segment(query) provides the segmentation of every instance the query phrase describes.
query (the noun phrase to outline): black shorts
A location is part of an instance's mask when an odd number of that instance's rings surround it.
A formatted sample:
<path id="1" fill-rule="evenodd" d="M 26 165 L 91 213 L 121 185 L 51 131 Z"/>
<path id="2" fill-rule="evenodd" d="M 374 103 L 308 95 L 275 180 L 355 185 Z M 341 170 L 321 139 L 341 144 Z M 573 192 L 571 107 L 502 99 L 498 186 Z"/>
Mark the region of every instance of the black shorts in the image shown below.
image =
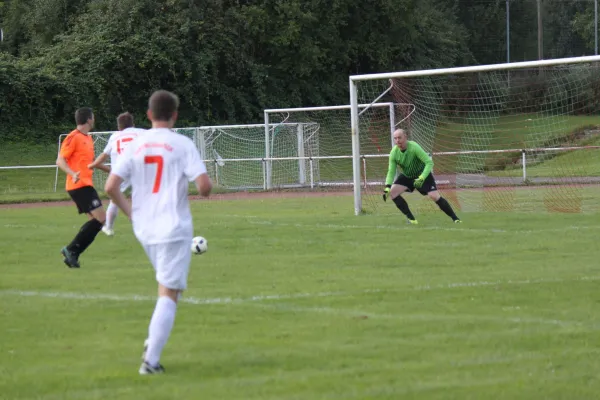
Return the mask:
<path id="1" fill-rule="evenodd" d="M 437 190 L 437 186 L 434 178 L 432 173 L 430 173 L 425 180 L 421 188 L 417 188 L 417 191 L 423 195 L 427 195 L 429 192 Z M 400 173 L 398 178 L 393 183 L 407 187 L 407 192 L 412 192 L 415 190 L 414 183 L 415 178 L 409 178 Z"/>
<path id="2" fill-rule="evenodd" d="M 102 203 L 95 188 L 91 186 L 85 186 L 80 188 L 68 191 L 68 193 L 77 206 L 79 214 L 87 213 L 87 214 L 96 209 L 102 207 Z"/>

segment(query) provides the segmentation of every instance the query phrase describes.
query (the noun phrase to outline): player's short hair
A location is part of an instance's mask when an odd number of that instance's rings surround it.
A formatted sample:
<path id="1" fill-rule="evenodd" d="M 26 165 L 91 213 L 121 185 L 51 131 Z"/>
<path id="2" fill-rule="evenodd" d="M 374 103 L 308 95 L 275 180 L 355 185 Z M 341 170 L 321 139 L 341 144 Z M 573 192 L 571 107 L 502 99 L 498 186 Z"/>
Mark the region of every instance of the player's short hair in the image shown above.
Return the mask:
<path id="1" fill-rule="evenodd" d="M 134 126 L 134 118 L 132 114 L 128 112 L 125 112 L 117 116 L 117 124 L 118 130 L 123 130 Z"/>
<path id="2" fill-rule="evenodd" d="M 149 108 L 152 113 L 154 120 L 159 121 L 168 121 L 172 119 L 175 112 L 177 112 L 179 105 L 179 98 L 175 94 L 165 90 L 158 90 L 152 94 L 149 100 Z"/>
<path id="3" fill-rule="evenodd" d="M 86 124 L 88 120 L 93 118 L 93 111 L 91 108 L 87 107 L 83 107 L 78 109 L 75 111 L 75 120 L 77 125 L 82 125 Z"/>

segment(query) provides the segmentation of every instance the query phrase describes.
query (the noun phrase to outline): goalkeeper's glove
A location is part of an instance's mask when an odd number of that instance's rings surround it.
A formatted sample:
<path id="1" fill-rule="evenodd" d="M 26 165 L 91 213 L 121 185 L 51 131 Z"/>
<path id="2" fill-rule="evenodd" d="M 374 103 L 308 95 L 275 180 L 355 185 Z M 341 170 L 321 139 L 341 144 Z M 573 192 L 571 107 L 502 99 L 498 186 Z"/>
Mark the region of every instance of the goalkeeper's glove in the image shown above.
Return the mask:
<path id="1" fill-rule="evenodd" d="M 426 178 L 421 175 L 416 179 L 414 181 L 414 187 L 418 189 L 419 188 L 421 188 L 424 182 L 425 179 Z"/>
<path id="2" fill-rule="evenodd" d="M 383 198 L 384 202 L 386 201 L 390 191 L 391 185 L 386 185 L 385 190 L 384 188 Z"/>

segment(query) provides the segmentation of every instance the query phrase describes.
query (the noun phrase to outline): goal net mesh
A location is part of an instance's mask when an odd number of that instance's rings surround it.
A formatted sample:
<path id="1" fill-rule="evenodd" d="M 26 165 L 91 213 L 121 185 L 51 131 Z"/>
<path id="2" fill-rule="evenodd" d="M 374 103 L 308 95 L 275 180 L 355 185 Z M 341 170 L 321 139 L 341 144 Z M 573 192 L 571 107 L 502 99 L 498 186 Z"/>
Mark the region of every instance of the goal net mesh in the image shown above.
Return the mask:
<path id="1" fill-rule="evenodd" d="M 297 158 L 302 154 L 309 156 L 318 156 L 319 147 L 318 124 L 313 123 L 297 124 L 292 122 L 269 126 L 268 137 L 264 124 L 203 127 L 197 128 L 197 144 L 203 157 L 207 162 L 207 167 L 212 178 L 219 187 L 231 190 L 266 189 L 269 182 L 271 188 L 286 188 L 304 186 L 306 167 Z"/>
<path id="2" fill-rule="evenodd" d="M 327 191 L 352 191 L 352 149 L 350 105 L 343 106 L 330 106 L 276 110 L 266 110 L 272 131 L 287 124 L 308 125 L 314 126 L 308 136 L 304 136 L 301 140 L 308 141 L 314 134 L 319 136 L 317 151 L 307 152 L 303 154 L 306 173 L 306 185 L 316 190 Z M 369 156 L 361 159 L 361 185 L 367 186 L 374 183 L 366 172 L 368 168 L 373 171 L 380 169 L 383 164 L 387 165 L 387 159 L 382 158 L 389 152 L 391 140 L 392 127 L 394 123 L 396 114 L 410 115 L 415 106 L 408 104 L 396 104 L 390 102 L 374 104 L 369 111 L 361 121 L 362 134 L 361 139 L 362 153 Z"/>
<path id="3" fill-rule="evenodd" d="M 410 140 L 416 141 L 432 156 L 434 163 L 433 172 L 442 193 L 457 209 L 464 211 L 554 211 L 569 212 L 596 211 L 598 188 L 600 181 L 600 71 L 597 64 L 572 64 L 550 67 L 445 75 L 357 81 L 357 103 L 397 102 L 415 104 L 412 114 L 396 115 L 395 127 L 408 129 Z M 392 205 L 382 203 L 381 194 L 387 171 L 387 161 L 381 164 L 368 163 L 367 174 L 380 185 L 366 186 L 362 193 L 362 207 L 368 211 L 397 212 Z M 381 122 L 377 108 L 369 107 L 360 112 L 359 133 L 362 145 Z M 425 210 L 437 210 L 435 203 L 422 201 L 418 205 Z M 361 157 L 372 152 L 372 146 L 361 147 Z M 390 145 L 384 150 L 389 153 Z"/>

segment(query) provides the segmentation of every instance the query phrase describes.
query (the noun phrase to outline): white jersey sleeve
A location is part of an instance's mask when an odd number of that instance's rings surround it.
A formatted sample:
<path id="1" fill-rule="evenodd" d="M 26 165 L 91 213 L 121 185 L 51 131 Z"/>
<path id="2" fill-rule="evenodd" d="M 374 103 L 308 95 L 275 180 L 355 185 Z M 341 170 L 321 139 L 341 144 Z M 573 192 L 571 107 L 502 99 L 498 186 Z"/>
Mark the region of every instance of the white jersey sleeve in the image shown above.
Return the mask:
<path id="1" fill-rule="evenodd" d="M 208 172 L 204 163 L 200 158 L 199 152 L 193 144 L 194 143 L 189 143 L 192 145 L 188 147 L 186 165 L 185 164 L 184 172 L 188 180 L 188 181 L 192 182 L 199 176 Z"/>
<path id="2" fill-rule="evenodd" d="M 132 172 L 132 165 L 133 161 L 131 153 L 134 153 L 130 147 L 129 151 L 125 151 L 122 156 L 117 159 L 115 165 L 111 168 L 111 173 L 118 176 L 124 180 L 122 181 L 129 182 Z"/>
<path id="3" fill-rule="evenodd" d="M 117 134 L 118 133 L 113 133 L 109 138 L 109 139 L 103 151 L 103 153 L 110 156 L 111 155 L 114 142 L 114 139 Z"/>

